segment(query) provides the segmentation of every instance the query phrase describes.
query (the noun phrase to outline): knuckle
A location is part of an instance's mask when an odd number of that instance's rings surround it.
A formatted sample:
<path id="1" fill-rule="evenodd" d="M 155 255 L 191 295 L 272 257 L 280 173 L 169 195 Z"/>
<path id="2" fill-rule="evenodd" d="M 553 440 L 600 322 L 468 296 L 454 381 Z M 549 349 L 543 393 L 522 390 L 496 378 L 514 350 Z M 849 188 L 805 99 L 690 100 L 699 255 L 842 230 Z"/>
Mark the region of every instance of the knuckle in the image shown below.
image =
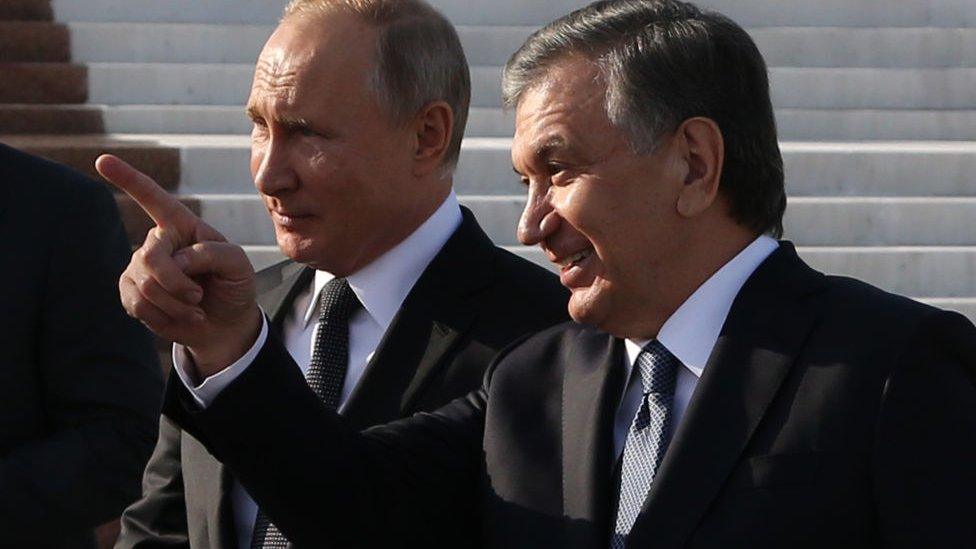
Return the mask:
<path id="1" fill-rule="evenodd" d="M 142 276 L 134 281 L 136 288 L 141 294 L 146 295 L 152 294 L 155 290 L 155 281 L 151 277 L 147 276 Z"/>
<path id="2" fill-rule="evenodd" d="M 132 315 L 133 316 L 142 320 L 147 320 L 154 314 L 153 307 L 147 300 L 141 299 L 137 299 L 132 302 L 129 310 Z"/>

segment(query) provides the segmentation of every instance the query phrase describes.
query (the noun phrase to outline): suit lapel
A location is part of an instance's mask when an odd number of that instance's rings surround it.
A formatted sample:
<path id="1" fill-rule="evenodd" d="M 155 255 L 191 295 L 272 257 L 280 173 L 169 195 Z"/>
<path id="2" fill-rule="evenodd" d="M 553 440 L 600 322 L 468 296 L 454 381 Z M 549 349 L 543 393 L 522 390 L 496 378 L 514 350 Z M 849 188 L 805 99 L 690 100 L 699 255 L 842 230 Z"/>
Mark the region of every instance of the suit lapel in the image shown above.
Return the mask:
<path id="1" fill-rule="evenodd" d="M 787 375 L 817 317 L 816 300 L 810 298 L 822 285 L 823 276 L 806 266 L 797 256 L 791 244 L 785 242 L 757 270 L 745 285 L 735 301 L 682 422 L 674 436 L 642 511 L 627 542 L 633 546 L 677 547 L 685 544 L 718 493 Z"/>
<path id="2" fill-rule="evenodd" d="M 492 267 L 495 251 L 494 246 L 478 225 L 469 211 L 462 208 L 463 222 L 426 269 L 407 297 L 385 335 L 342 413 L 355 426 L 361 428 L 390 421 L 411 412 L 429 382 L 444 365 L 446 357 L 467 332 L 476 319 L 476 308 L 473 302 L 481 291 L 493 282 Z"/>
<path id="3" fill-rule="evenodd" d="M 271 321 L 271 327 L 280 334 L 283 322 L 296 295 L 309 287 L 315 271 L 295 262 L 287 261 L 269 268 L 260 274 L 257 282 L 258 302 Z M 218 547 L 237 547 L 232 498 L 232 488 L 235 480 L 225 466 L 214 458 L 200 446 L 204 455 L 190 461 L 196 464 L 203 464 L 204 470 L 194 476 L 193 482 L 201 484 L 197 488 L 205 493 L 206 500 L 217 507 L 213 511 L 213 515 L 217 517 L 217 526 L 220 543 Z"/>
<path id="4" fill-rule="evenodd" d="M 564 348 L 568 356 L 561 357 L 567 368 L 563 381 L 562 394 L 563 410 L 562 461 L 564 485 L 563 508 L 569 530 L 563 541 L 571 547 L 583 548 L 605 545 L 611 505 L 613 467 L 612 452 L 612 438 L 615 410 L 623 390 L 623 342 L 594 330 L 584 330 L 579 335 L 580 341 L 575 345 Z"/>
<path id="5" fill-rule="evenodd" d="M 287 261 L 263 271 L 258 281 L 258 303 L 271 320 L 272 325 L 280 334 L 284 320 L 288 313 L 296 295 L 309 288 L 314 276 L 314 270 L 299 263 Z"/>
<path id="6" fill-rule="evenodd" d="M 188 433 L 183 432 L 181 436 L 181 462 L 183 471 L 185 496 L 188 513 L 196 513 L 200 508 L 206 511 L 189 519 L 190 537 L 193 544 L 213 545 L 219 547 L 234 547 L 236 538 L 231 498 L 231 488 L 233 480 L 222 463 L 212 456 L 203 445 Z"/>

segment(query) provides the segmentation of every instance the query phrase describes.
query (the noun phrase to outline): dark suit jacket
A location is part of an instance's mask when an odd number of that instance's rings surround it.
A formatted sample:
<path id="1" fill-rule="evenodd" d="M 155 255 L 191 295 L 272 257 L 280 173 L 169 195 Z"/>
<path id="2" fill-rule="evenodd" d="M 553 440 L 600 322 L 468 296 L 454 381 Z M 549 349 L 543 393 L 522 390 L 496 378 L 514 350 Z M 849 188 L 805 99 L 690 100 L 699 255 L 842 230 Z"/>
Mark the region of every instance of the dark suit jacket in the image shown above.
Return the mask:
<path id="1" fill-rule="evenodd" d="M 630 537 L 628 547 L 971 547 L 976 539 L 971 503 L 976 484 L 976 328 L 961 316 L 928 307 L 849 279 L 825 276 L 805 266 L 786 242 L 754 274 L 740 292 Z M 622 386 L 622 341 L 586 327 L 569 324 L 546 331 L 508 350 L 492 369 L 482 389 L 437 411 L 359 433 L 320 405 L 296 373 L 273 367 L 285 352 L 274 338 L 265 347 L 254 365 L 202 412 L 178 383 L 169 386 L 163 412 L 195 433 L 230 466 L 291 539 L 313 546 L 327 536 L 353 547 L 431 546 L 441 530 L 469 512 L 480 519 L 483 530 L 471 532 L 468 546 L 606 548 L 613 506 L 612 423 Z M 272 445 L 252 438 L 242 425 L 294 425 Z M 288 406 L 252 406 L 256 400 L 283 402 L 269 395 L 291 395 Z"/>
<path id="2" fill-rule="evenodd" d="M 358 430 L 423 411 L 433 410 L 480 386 L 485 371 L 496 353 L 518 337 L 565 321 L 567 294 L 553 274 L 493 245 L 469 211 L 463 209 L 463 223 L 442 248 L 410 292 L 342 413 L 349 425 Z M 146 471 L 144 498 L 125 512 L 122 537 L 117 547 L 160 547 L 169 546 L 236 547 L 229 495 L 232 477 L 191 434 L 182 431 L 164 416 L 157 449 Z M 259 273 L 260 304 L 271 318 L 277 334 L 296 294 L 309 287 L 314 271 L 289 261 Z M 277 368 L 293 370 L 302 380 L 300 371 L 286 352 L 277 358 Z M 248 405 L 287 406 L 290 395 L 275 395 L 283 400 L 258 399 Z M 278 434 L 285 427 L 276 426 L 265 432 Z M 304 452 L 298 447 L 296 457 Z"/>
<path id="3" fill-rule="evenodd" d="M 0 145 L 0 236 L 3 266 L 0 270 L 0 533 L 0 545 L 26 547 L 93 547 L 92 528 L 115 517 L 139 495 L 139 478 L 153 445 L 164 383 L 150 335 L 121 308 L 117 283 L 131 253 L 114 200 L 104 186 L 69 169 Z"/>

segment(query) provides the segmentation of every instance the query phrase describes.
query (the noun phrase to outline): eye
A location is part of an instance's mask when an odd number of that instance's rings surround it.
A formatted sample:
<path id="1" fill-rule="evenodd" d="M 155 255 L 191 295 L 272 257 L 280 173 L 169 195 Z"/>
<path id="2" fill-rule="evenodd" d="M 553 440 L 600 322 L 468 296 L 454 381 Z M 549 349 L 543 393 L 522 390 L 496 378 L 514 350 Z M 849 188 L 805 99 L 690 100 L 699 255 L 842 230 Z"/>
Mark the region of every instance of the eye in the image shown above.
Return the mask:
<path id="1" fill-rule="evenodd" d="M 304 137 L 313 137 L 319 135 L 315 131 L 308 127 L 303 126 L 298 128 L 297 130 L 300 135 Z"/>

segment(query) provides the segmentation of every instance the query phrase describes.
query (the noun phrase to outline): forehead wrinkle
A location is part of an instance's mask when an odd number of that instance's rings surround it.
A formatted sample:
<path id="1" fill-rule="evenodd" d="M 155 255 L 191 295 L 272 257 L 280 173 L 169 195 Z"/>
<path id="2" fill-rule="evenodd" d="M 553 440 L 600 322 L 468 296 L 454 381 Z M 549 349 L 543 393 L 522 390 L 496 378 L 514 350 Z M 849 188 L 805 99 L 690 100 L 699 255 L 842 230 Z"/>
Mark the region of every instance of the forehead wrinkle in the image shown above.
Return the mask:
<path id="1" fill-rule="evenodd" d="M 303 59 L 294 59 L 295 55 L 287 56 L 284 51 L 276 48 L 265 52 L 259 59 L 256 65 L 253 90 L 277 96 L 287 101 L 293 99 L 295 91 L 299 84 L 303 74 L 299 69 L 303 64 Z M 309 54 L 305 54 L 298 57 L 308 58 Z"/>

